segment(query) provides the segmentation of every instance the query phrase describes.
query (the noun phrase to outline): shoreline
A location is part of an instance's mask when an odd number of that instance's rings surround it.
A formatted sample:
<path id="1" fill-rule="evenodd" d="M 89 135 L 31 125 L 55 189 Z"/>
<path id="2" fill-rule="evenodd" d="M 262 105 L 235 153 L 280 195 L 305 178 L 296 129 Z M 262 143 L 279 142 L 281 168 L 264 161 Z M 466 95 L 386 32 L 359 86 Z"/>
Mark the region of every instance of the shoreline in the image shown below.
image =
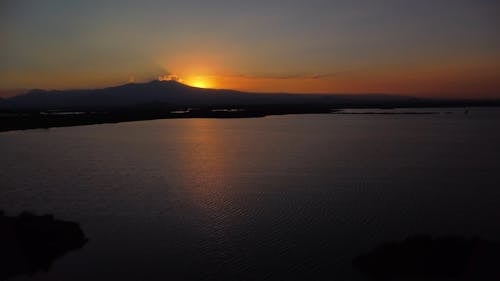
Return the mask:
<path id="1" fill-rule="evenodd" d="M 315 107 L 306 109 L 294 107 L 287 107 L 270 110 L 264 108 L 256 109 L 252 108 L 236 109 L 214 109 L 210 108 L 196 109 L 180 109 L 164 111 L 120 110 L 108 111 L 89 111 L 81 112 L 77 111 L 37 112 L 0 113 L 0 132 L 36 129 L 46 129 L 58 127 L 66 127 L 87 125 L 104 124 L 165 119 L 204 118 L 229 119 L 236 118 L 256 118 L 274 115 L 299 114 L 319 114 L 332 113 L 332 109 L 328 107 Z"/>
<path id="2" fill-rule="evenodd" d="M 435 109 L 454 108 L 469 108 L 468 106 L 418 107 L 406 107 L 388 108 L 372 107 L 358 108 L 352 107 L 338 108 L 334 108 L 327 106 L 303 107 L 305 106 L 288 106 L 274 107 L 251 107 L 243 108 L 231 107 L 222 109 L 218 108 L 186 108 L 171 110 L 149 110 L 125 109 L 105 111 L 53 111 L 45 112 L 41 111 L 23 112 L 0 112 L 0 132 L 17 131 L 35 129 L 47 129 L 59 127 L 66 127 L 90 125 L 119 123 L 126 122 L 166 119 L 203 118 L 227 119 L 240 118 L 257 118 L 276 115 L 303 114 L 324 114 L 347 115 L 420 115 L 443 114 L 452 114 L 455 112 L 443 111 L 445 112 L 425 111 L 394 111 L 398 109 L 414 109 L 431 108 Z M 364 110 L 359 112 L 344 111 L 353 109 L 359 109 Z M 463 112 L 468 115 L 468 109 Z"/>

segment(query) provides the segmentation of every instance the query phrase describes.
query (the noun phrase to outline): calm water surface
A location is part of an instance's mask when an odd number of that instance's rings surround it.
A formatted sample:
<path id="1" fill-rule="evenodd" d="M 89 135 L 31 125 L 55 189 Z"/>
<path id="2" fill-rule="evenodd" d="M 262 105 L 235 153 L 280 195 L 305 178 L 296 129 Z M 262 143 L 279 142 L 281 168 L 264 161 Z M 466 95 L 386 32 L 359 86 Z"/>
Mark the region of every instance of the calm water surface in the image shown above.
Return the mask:
<path id="1" fill-rule="evenodd" d="M 14 280 L 354 280 L 366 280 L 350 266 L 352 258 L 384 242 L 403 239 L 414 234 L 479 236 L 498 241 L 500 234 L 500 109 L 471 109 L 469 115 L 463 114 L 463 109 L 437 110 L 456 112 L 452 114 L 422 115 L 295 115 L 248 119 L 172 119 L 0 133 L 0 208 L 13 215 L 25 210 L 54 214 L 60 218 L 80 222 L 90 241 L 80 250 L 72 252 L 55 262 L 49 272 Z"/>

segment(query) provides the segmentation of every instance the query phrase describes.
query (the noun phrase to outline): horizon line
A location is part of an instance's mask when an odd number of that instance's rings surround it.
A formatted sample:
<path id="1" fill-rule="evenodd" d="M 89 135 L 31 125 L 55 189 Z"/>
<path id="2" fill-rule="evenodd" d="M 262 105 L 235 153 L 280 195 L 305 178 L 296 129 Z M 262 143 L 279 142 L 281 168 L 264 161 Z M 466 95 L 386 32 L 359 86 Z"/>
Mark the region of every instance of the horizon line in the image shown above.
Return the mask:
<path id="1" fill-rule="evenodd" d="M 422 93 L 421 94 L 415 93 L 392 93 L 376 91 L 372 92 L 369 91 L 365 92 L 287 92 L 261 91 L 241 90 L 226 88 L 196 87 L 177 80 L 166 80 L 152 79 L 152 80 L 141 82 L 132 81 L 111 85 L 99 87 L 83 87 L 59 89 L 55 88 L 29 88 L 4 89 L 0 88 L 0 99 L 9 99 L 17 96 L 21 96 L 33 91 L 44 91 L 48 92 L 53 91 L 72 91 L 99 90 L 136 84 L 137 85 L 155 83 L 177 83 L 189 88 L 210 91 L 232 91 L 247 94 L 292 95 L 351 95 L 355 96 L 357 95 L 386 96 L 416 98 L 425 99 L 448 100 L 495 101 L 500 100 L 500 94 L 496 95 L 493 97 L 458 97 L 463 94 L 458 93 L 452 97 L 450 94 Z"/>

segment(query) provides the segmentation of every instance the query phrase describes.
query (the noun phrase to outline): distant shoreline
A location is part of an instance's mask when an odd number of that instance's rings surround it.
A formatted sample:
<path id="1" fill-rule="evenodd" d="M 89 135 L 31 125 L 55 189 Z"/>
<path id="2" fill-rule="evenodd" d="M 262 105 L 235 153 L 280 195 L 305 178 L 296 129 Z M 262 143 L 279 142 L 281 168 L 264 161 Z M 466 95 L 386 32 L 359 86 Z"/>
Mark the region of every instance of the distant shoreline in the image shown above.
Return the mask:
<path id="1" fill-rule="evenodd" d="M 221 108 L 177 108 L 174 110 L 159 110 L 117 109 L 106 111 L 74 111 L 8 112 L 0 113 L 0 132 L 19 130 L 38 129 L 58 127 L 64 127 L 99 124 L 166 119 L 197 118 L 215 118 L 219 119 L 234 118 L 255 118 L 273 115 L 298 114 L 331 113 L 334 111 L 328 107 L 320 107 L 284 106 L 271 109 L 266 107 L 234 108 L 225 109 Z"/>
<path id="2" fill-rule="evenodd" d="M 196 118 L 214 118 L 218 119 L 241 118 L 256 118 L 275 115 L 302 114 L 328 114 L 351 115 L 411 115 L 448 114 L 453 112 L 405 111 L 392 111 L 396 108 L 373 107 L 359 108 L 360 107 L 344 108 L 333 108 L 326 106 L 308 106 L 284 105 L 282 106 L 273 106 L 217 108 L 176 108 L 176 110 L 134 110 L 126 109 L 103 111 L 42 111 L 20 112 L 0 112 L 0 132 L 35 129 L 47 129 L 51 128 L 114 123 L 167 119 Z M 396 107 L 400 109 L 445 108 L 466 108 L 469 106 L 441 106 L 437 107 Z M 345 111 L 343 110 L 362 109 L 363 111 L 355 112 Z M 465 109 L 464 113 L 469 112 Z"/>

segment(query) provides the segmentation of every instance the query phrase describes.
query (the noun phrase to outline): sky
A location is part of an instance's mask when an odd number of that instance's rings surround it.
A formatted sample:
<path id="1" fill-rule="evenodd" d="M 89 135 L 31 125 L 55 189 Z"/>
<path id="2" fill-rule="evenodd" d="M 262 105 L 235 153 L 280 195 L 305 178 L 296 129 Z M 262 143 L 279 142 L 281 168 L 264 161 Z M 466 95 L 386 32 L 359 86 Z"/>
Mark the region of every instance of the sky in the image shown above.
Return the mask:
<path id="1" fill-rule="evenodd" d="M 150 81 L 159 77 L 178 77 L 180 81 L 193 86 L 232 89 L 257 92 L 327 93 L 381 93 L 444 97 L 500 98 L 500 1 L 496 0 L 321 0 L 239 1 L 147 0 L 135 1 L 85 0 L 0 0 L 0 95 L 6 96 L 20 90 L 33 88 L 52 89 L 96 88 L 134 82 Z"/>

